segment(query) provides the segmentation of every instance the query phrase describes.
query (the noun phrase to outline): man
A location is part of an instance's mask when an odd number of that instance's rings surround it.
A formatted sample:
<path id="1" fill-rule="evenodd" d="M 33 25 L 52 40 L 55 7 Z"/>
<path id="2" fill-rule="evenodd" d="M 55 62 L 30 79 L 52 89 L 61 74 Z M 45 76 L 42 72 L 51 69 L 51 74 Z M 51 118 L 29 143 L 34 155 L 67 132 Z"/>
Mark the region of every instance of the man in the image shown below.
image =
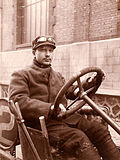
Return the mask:
<path id="1" fill-rule="evenodd" d="M 81 116 L 81 115 L 76 113 L 67 119 L 61 120 L 58 118 L 51 117 L 52 113 L 54 109 L 54 101 L 57 94 L 65 82 L 64 78 L 62 77 L 60 73 L 54 71 L 51 65 L 53 54 L 54 49 L 56 48 L 54 39 L 49 36 L 45 36 L 41 37 L 37 37 L 33 42 L 32 45 L 32 50 L 34 57 L 32 65 L 26 68 L 12 74 L 12 78 L 9 87 L 9 99 L 11 99 L 15 102 L 18 102 L 24 119 L 27 125 L 34 128 L 40 128 L 39 122 L 38 118 L 42 115 L 45 116 L 49 137 L 51 145 L 58 147 L 62 151 L 70 155 L 76 157 L 76 159 L 85 160 L 92 159 L 96 160 L 100 160 L 102 156 L 103 160 L 120 160 L 120 154 L 115 145 L 111 139 L 110 135 L 106 127 L 101 124 L 97 122 L 93 122 L 89 121 Z M 67 91 L 66 96 L 63 97 L 59 106 L 59 111 L 60 109 L 59 115 L 66 110 L 67 101 L 66 97 L 70 99 L 76 98 L 76 91 L 74 86 L 71 86 L 69 90 Z M 96 151 L 95 146 L 97 149 Z"/>

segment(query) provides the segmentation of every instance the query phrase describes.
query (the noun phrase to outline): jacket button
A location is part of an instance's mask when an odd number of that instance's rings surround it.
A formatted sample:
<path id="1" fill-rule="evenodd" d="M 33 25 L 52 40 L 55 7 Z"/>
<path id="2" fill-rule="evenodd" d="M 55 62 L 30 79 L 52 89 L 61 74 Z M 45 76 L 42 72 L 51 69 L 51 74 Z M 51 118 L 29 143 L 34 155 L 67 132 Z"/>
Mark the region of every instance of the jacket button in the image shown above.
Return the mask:
<path id="1" fill-rule="evenodd" d="M 51 80 L 51 84 L 54 85 L 55 83 L 55 81 L 53 80 Z"/>
<path id="2" fill-rule="evenodd" d="M 42 76 L 44 77 L 42 78 L 47 78 L 47 74 L 45 73 L 44 72 Z"/>

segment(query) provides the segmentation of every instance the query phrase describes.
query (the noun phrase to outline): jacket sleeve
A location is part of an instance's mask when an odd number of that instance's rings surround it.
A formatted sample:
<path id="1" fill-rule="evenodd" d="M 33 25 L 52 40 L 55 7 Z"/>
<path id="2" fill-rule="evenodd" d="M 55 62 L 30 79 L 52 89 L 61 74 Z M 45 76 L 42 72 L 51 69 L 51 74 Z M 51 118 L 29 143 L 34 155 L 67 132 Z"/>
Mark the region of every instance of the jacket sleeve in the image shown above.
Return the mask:
<path id="1" fill-rule="evenodd" d="M 30 121 L 34 120 L 38 120 L 39 116 L 44 115 L 47 119 L 48 115 L 50 109 L 51 103 L 47 103 L 36 99 L 32 99 L 30 98 L 30 94 L 28 82 L 28 78 L 24 75 L 20 73 L 16 72 L 12 74 L 12 78 L 9 86 L 9 99 L 13 100 L 14 104 L 16 102 L 18 102 L 24 119 L 28 119 Z"/>

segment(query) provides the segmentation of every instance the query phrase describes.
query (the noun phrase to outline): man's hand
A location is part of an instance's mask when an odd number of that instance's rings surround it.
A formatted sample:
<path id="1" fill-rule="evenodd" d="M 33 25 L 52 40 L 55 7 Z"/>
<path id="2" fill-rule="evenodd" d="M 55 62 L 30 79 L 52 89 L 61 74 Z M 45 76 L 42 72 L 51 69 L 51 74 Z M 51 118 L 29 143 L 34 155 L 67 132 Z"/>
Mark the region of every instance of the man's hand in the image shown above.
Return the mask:
<path id="1" fill-rule="evenodd" d="M 66 108 L 62 105 L 64 104 L 59 104 L 60 111 L 57 117 L 59 117 L 57 118 L 64 116 L 62 115 L 66 112 Z"/>
<path id="2" fill-rule="evenodd" d="M 62 117 L 62 116 L 66 111 L 66 109 L 63 104 L 59 104 L 59 110 L 58 108 L 59 111 L 57 116 L 58 118 Z M 54 105 L 51 106 L 51 111 L 55 110 L 54 109 Z"/>

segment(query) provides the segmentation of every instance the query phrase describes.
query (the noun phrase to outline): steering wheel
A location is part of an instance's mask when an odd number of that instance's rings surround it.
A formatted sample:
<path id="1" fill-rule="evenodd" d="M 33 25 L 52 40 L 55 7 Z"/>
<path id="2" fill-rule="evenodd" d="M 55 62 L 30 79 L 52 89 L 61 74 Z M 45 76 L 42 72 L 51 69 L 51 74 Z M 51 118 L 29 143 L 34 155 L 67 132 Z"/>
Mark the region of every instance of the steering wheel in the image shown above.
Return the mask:
<path id="1" fill-rule="evenodd" d="M 87 94 L 91 94 L 90 95 L 95 93 L 100 85 L 105 76 L 104 72 L 98 67 L 89 67 L 82 69 L 79 73 L 73 76 L 61 89 L 57 95 L 55 100 L 54 103 L 54 108 L 53 115 L 57 115 L 58 114 L 59 106 L 60 103 L 62 98 L 71 85 L 72 85 L 76 80 L 79 88 L 79 94 L 77 100 L 80 99 L 78 100 L 82 99 L 82 97 L 83 95 L 89 93 Z M 96 71 L 97 75 L 95 77 L 96 79 L 92 86 L 93 87 L 91 87 L 86 91 L 84 91 L 84 90 L 81 83 L 80 78 L 81 77 L 91 72 L 94 72 L 95 73 Z M 64 113 L 63 113 L 62 117 L 65 117 L 72 114 L 82 107 L 86 102 L 83 100 L 81 100 L 79 104 L 75 107 L 69 110 L 68 110 Z M 74 103 L 73 101 L 72 105 Z M 67 108 L 69 108 L 68 106 Z"/>
<path id="2" fill-rule="evenodd" d="M 110 117 L 95 104 L 87 95 L 87 93 L 91 93 L 94 94 L 97 90 L 105 76 L 103 71 L 98 67 L 89 67 L 82 70 L 77 74 L 70 79 L 61 89 L 56 97 L 54 104 L 53 116 L 56 116 L 58 112 L 59 108 L 59 105 L 62 98 L 71 85 L 76 81 L 77 81 L 79 89 L 79 95 L 78 99 L 82 99 L 82 101 L 75 107 L 69 110 L 68 110 L 61 115 L 61 117 L 65 117 L 70 115 L 77 111 L 79 109 L 86 103 L 91 106 L 93 110 L 97 112 L 111 127 L 119 134 L 120 134 L 120 128 Z M 84 91 L 84 90 L 81 83 L 80 78 L 81 77 L 86 74 L 91 72 L 95 72 L 97 73 L 95 82 L 93 86 L 87 91 Z"/>

